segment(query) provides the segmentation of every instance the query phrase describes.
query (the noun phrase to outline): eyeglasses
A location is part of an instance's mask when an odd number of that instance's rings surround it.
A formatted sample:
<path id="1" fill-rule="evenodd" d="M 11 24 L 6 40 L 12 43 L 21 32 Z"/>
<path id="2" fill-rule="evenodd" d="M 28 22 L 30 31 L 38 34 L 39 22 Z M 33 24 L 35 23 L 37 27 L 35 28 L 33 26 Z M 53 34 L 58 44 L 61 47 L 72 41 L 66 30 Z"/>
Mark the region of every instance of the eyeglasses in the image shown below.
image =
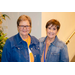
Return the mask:
<path id="1" fill-rule="evenodd" d="M 19 27 L 24 28 L 24 27 L 29 28 L 31 26 L 27 25 L 25 26 L 23 25 L 19 25 Z"/>

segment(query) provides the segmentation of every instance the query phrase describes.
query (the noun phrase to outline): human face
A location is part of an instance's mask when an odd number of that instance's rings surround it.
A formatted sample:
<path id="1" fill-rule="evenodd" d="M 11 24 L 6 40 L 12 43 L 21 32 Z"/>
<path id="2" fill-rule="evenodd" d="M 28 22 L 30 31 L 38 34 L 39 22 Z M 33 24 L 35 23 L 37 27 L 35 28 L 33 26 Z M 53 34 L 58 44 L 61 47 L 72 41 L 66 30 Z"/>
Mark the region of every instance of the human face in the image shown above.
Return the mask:
<path id="1" fill-rule="evenodd" d="M 27 19 L 26 21 L 22 21 L 19 23 L 18 30 L 21 36 L 23 37 L 27 36 L 30 31 L 31 31 L 31 27 L 29 21 Z"/>
<path id="2" fill-rule="evenodd" d="M 54 39 L 57 34 L 58 30 L 57 32 L 57 27 L 54 25 L 55 26 L 49 25 L 46 30 L 47 35 L 50 39 Z"/>

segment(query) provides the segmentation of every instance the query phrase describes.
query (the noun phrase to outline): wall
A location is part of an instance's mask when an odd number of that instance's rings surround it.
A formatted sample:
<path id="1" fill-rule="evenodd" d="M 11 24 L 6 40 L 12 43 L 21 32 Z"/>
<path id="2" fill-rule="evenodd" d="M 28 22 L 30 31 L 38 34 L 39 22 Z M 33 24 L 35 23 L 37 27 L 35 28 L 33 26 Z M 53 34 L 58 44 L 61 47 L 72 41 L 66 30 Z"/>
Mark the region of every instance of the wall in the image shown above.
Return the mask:
<path id="1" fill-rule="evenodd" d="M 69 59 L 70 62 L 73 57 L 74 57 L 75 53 L 75 33 L 74 35 L 70 40 L 67 46 L 68 46 Z"/>
<path id="2" fill-rule="evenodd" d="M 1 11 L 0 14 L 1 16 Z"/>
<path id="3" fill-rule="evenodd" d="M 41 26 L 42 30 L 41 34 L 42 38 L 44 36 L 46 36 L 45 27 L 46 24 L 48 20 L 52 19 L 56 19 L 60 22 L 61 26 L 60 30 L 58 34 L 59 39 L 60 39 L 65 42 L 71 34 L 75 29 L 75 12 L 42 12 L 42 28 Z"/>
<path id="4" fill-rule="evenodd" d="M 64 41 L 68 41 L 67 40 L 71 34 L 72 34 L 75 29 L 75 12 L 42 12 L 42 24 L 41 29 L 42 27 L 41 35 L 42 37 L 46 36 L 45 26 L 48 20 L 52 19 L 56 19 L 60 22 L 61 26 L 61 27 L 58 33 L 58 38 L 63 41 L 66 42 Z M 68 48 L 69 57 L 70 61 L 75 54 L 75 48 L 72 47 L 75 47 L 71 45 L 75 45 L 75 42 L 73 42 L 67 45 L 68 47 Z M 72 38 L 72 41 L 75 40 L 75 38 Z M 72 49 L 71 50 L 71 48 L 72 48 Z"/>
<path id="5" fill-rule="evenodd" d="M 24 15 L 24 14 L 29 16 L 31 18 L 32 22 L 32 26 L 31 35 L 33 35 L 38 38 L 42 37 L 41 36 L 41 32 L 40 34 L 41 30 L 41 12 L 2 12 L 3 14 L 7 14 L 10 18 L 11 19 L 6 18 L 6 21 L 3 21 L 3 26 L 5 26 L 6 30 L 5 28 L 4 32 L 7 33 L 7 37 L 10 37 L 18 33 L 17 28 L 17 19 L 18 19 L 20 15 Z M 9 28 L 6 27 L 7 25 L 8 27 Z"/>

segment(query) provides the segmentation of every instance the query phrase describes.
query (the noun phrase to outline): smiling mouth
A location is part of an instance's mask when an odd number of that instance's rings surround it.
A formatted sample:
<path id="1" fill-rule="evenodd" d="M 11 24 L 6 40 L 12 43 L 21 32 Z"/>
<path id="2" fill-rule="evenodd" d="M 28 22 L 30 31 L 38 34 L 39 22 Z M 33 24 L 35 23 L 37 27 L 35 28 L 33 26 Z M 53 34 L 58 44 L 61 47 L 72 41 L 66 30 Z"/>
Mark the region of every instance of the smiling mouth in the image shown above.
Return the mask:
<path id="1" fill-rule="evenodd" d="M 55 35 L 53 33 L 49 33 L 49 35 Z"/>
<path id="2" fill-rule="evenodd" d="M 28 32 L 26 31 L 21 31 L 24 32 Z"/>

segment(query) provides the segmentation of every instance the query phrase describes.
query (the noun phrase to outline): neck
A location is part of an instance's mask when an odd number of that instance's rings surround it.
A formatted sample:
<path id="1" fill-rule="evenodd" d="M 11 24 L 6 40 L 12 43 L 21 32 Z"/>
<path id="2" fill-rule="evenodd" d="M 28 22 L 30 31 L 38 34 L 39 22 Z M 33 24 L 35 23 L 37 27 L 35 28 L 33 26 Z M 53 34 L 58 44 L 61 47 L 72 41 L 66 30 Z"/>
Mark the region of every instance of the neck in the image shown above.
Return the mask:
<path id="1" fill-rule="evenodd" d="M 53 42 L 55 38 L 51 38 L 47 37 L 46 42 L 50 44 L 51 43 Z"/>
<path id="2" fill-rule="evenodd" d="M 20 35 L 22 39 L 27 39 L 28 37 L 28 35 L 23 35 L 25 36 L 21 35 Z"/>

